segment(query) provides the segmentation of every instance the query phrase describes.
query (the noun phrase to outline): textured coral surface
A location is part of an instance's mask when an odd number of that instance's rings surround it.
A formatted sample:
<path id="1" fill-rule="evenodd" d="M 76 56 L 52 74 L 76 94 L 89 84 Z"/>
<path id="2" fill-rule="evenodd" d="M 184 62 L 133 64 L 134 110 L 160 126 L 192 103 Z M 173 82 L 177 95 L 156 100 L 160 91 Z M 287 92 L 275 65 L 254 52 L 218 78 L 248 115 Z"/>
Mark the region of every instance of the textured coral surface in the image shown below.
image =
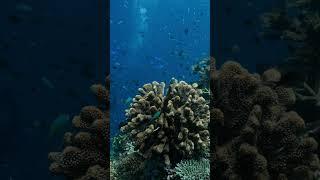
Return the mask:
<path id="1" fill-rule="evenodd" d="M 107 77 L 106 86 L 98 84 L 92 86 L 91 89 L 100 104 L 97 106 L 87 106 L 82 108 L 79 115 L 75 116 L 72 121 L 73 125 L 76 130 L 75 132 L 66 132 L 64 138 L 65 149 L 61 152 L 53 152 L 49 153 L 49 160 L 52 161 L 49 168 L 52 173 L 60 175 L 63 175 L 69 179 L 76 180 L 104 180 L 109 178 L 109 156 L 108 158 L 109 150 L 109 111 L 108 113 L 109 105 L 109 80 Z"/>
<path id="2" fill-rule="evenodd" d="M 319 170 L 319 160 L 315 153 L 318 145 L 314 139 L 304 135 L 305 129 L 305 124 L 303 119 L 295 112 L 289 110 L 290 106 L 295 103 L 295 96 L 292 89 L 278 85 L 282 75 L 278 71 L 274 69 L 266 71 L 261 77 L 257 74 L 251 74 L 238 63 L 230 61 L 225 63 L 218 72 L 212 67 L 211 78 L 211 89 L 212 93 L 211 104 L 211 124 L 210 129 L 212 141 L 211 143 L 212 157 L 211 171 L 215 179 L 243 179 L 247 180 L 256 179 L 312 179 L 315 171 Z"/>
<path id="3" fill-rule="evenodd" d="M 208 129 L 209 119 L 209 107 L 202 96 L 202 91 L 196 88 L 196 84 L 190 85 L 183 81 L 178 81 L 173 79 L 170 84 L 166 93 L 165 90 L 165 84 L 156 82 L 144 85 L 139 91 L 140 94 L 135 97 L 130 107 L 126 112 L 127 120 L 127 124 L 121 127 L 121 131 L 129 134 L 139 152 L 143 154 L 145 158 L 157 157 L 161 156 L 166 165 L 179 161 L 183 158 L 191 157 L 209 147 L 209 133 Z"/>

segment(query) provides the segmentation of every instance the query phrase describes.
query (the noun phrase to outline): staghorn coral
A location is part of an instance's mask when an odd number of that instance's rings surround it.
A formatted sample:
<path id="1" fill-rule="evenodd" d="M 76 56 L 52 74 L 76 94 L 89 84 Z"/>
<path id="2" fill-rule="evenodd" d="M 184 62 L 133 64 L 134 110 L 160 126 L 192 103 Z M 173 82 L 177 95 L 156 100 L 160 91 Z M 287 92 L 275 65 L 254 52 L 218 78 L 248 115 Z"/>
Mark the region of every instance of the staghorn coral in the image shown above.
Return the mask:
<path id="1" fill-rule="evenodd" d="M 145 84 L 143 88 L 139 88 L 140 95 L 135 96 L 129 109 L 126 110 L 127 124 L 121 127 L 121 131 L 129 134 L 139 152 L 143 154 L 145 158 L 151 158 L 162 157 L 164 163 L 168 166 L 173 162 L 177 162 L 184 158 L 192 157 L 208 148 L 209 144 L 209 133 L 208 129 L 209 117 L 209 107 L 206 103 L 205 99 L 201 96 L 202 92 L 193 86 L 183 81 L 179 82 L 173 78 L 167 91 L 165 94 L 165 84 L 156 82 L 149 84 Z"/>
<path id="2" fill-rule="evenodd" d="M 108 160 L 109 148 L 109 114 L 108 110 L 109 106 L 108 98 L 109 94 L 107 89 L 109 81 L 107 77 L 106 86 L 98 85 L 93 85 L 91 89 L 100 103 L 98 107 L 92 106 L 87 106 L 82 108 L 79 115 L 75 116 L 72 121 L 73 125 L 77 130 L 75 133 L 69 132 L 65 133 L 64 139 L 65 149 L 61 152 L 51 152 L 48 156 L 50 161 L 52 161 L 49 168 L 52 173 L 60 175 L 63 175 L 69 179 L 76 180 L 105 180 L 109 175 L 109 164 Z"/>
<path id="3" fill-rule="evenodd" d="M 190 160 L 183 160 L 177 164 L 175 168 L 174 167 L 174 171 L 178 177 L 182 180 L 209 180 L 210 178 L 210 164 L 209 160 L 205 159 L 197 160 L 192 159 Z"/>
<path id="4" fill-rule="evenodd" d="M 244 179 L 248 180 L 265 179 L 312 179 L 313 173 L 318 171 L 320 167 L 318 156 L 315 153 L 318 146 L 317 142 L 312 138 L 304 135 L 305 129 L 305 124 L 303 119 L 294 111 L 288 111 L 288 108 L 295 103 L 295 95 L 292 89 L 279 85 L 281 75 L 274 69 L 267 71 L 260 77 L 259 75 L 250 73 L 239 64 L 235 62 L 229 61 L 222 65 L 219 71 L 212 67 L 211 76 L 211 91 L 212 96 L 211 100 L 210 119 L 211 123 L 210 127 L 212 140 L 211 145 L 211 172 L 220 172 L 211 174 L 214 179 Z"/>

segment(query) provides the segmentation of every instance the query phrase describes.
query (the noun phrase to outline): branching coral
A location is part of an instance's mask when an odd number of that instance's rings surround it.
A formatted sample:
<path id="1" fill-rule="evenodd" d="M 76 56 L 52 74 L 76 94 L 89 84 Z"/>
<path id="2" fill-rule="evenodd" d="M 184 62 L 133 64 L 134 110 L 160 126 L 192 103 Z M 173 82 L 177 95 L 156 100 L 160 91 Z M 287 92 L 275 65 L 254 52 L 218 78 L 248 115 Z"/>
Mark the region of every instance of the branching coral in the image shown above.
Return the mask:
<path id="1" fill-rule="evenodd" d="M 304 83 L 304 88 L 303 90 L 308 92 L 310 94 L 306 95 L 305 95 L 300 92 L 296 92 L 297 97 L 301 100 L 304 101 L 313 101 L 314 105 L 319 107 L 320 105 L 320 86 L 316 93 L 307 83 Z"/>
<path id="2" fill-rule="evenodd" d="M 109 106 L 108 97 L 109 96 L 108 89 L 109 80 L 107 78 L 106 86 L 98 85 L 93 85 L 91 89 L 100 103 L 98 107 L 92 106 L 87 106 L 83 108 L 78 116 L 75 116 L 72 122 L 74 127 L 78 129 L 78 131 L 74 133 L 69 132 L 65 133 L 64 141 L 65 149 L 61 152 L 53 152 L 49 153 L 49 158 L 52 162 L 49 169 L 55 174 L 61 174 L 72 180 L 106 180 L 109 176 L 109 156 L 108 158 L 109 150 L 108 146 L 109 140 L 109 114 L 108 110 Z"/>
<path id="3" fill-rule="evenodd" d="M 197 160 L 192 159 L 190 160 L 183 160 L 177 164 L 174 170 L 177 176 L 182 180 L 209 180 L 210 178 L 210 164 L 209 160 L 205 159 Z"/>
<path id="4" fill-rule="evenodd" d="M 314 139 L 303 135 L 305 128 L 304 120 L 294 111 L 288 111 L 288 107 L 295 103 L 295 95 L 292 89 L 287 87 L 279 86 L 280 74 L 275 69 L 267 71 L 261 77 L 256 74 L 251 74 L 239 64 L 235 62 L 226 62 L 219 71 L 212 68 L 212 75 L 211 88 L 212 92 L 211 107 L 211 129 L 214 145 L 211 146 L 212 154 L 212 159 L 211 172 L 217 172 L 213 174 L 215 179 L 244 179 L 248 180 L 252 179 L 312 179 L 313 173 L 320 168 L 318 157 L 315 153 L 318 145 Z"/>
<path id="5" fill-rule="evenodd" d="M 129 134 L 139 152 L 143 154 L 145 158 L 157 157 L 161 156 L 168 167 L 173 162 L 177 162 L 184 158 L 192 157 L 208 148 L 210 142 L 209 137 L 208 125 L 209 121 L 209 107 L 206 103 L 205 99 L 201 96 L 202 92 L 193 86 L 183 81 L 178 82 L 174 78 L 171 82 L 167 92 L 165 92 L 165 84 L 163 83 L 154 82 L 150 84 L 145 84 L 143 88 L 139 88 L 140 95 L 135 96 L 133 102 L 128 110 L 126 110 L 127 124 L 121 127 L 121 131 Z"/>

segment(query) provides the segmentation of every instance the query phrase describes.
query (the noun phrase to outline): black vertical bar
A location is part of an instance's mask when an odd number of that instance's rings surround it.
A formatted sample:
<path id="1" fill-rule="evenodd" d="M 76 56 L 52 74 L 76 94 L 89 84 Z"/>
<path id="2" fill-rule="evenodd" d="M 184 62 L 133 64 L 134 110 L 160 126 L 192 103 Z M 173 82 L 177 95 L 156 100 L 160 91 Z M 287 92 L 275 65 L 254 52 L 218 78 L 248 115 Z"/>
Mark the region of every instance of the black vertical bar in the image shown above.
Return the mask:
<path id="1" fill-rule="evenodd" d="M 108 23 L 109 17 L 110 4 L 110 0 L 98 0 L 98 15 L 99 21 L 98 34 L 99 32 L 98 41 L 99 44 L 98 49 L 98 66 L 99 64 L 98 71 L 99 80 L 102 84 L 104 82 L 105 78 L 109 73 L 109 65 L 108 67 L 109 61 L 109 56 L 110 52 L 109 43 L 109 35 L 110 27 L 109 29 L 110 24 Z"/>
<path id="2" fill-rule="evenodd" d="M 110 61 L 110 0 L 105 0 L 105 15 L 102 17 L 106 17 L 101 21 L 105 24 L 104 34 L 105 32 L 105 45 L 106 49 L 103 50 L 107 53 L 105 53 L 105 57 L 104 58 L 106 62 L 105 63 L 105 70 L 106 74 L 104 75 L 109 75 L 108 78 L 108 83 L 111 83 L 110 78 L 110 74 L 109 65 L 108 65 Z M 108 111 L 106 115 L 109 120 L 109 125 L 107 126 L 109 134 L 108 137 L 110 137 L 110 111 L 109 113 L 110 109 L 109 100 L 107 100 L 106 103 L 106 108 L 109 108 L 105 111 Z M 108 160 L 109 162 L 110 160 L 110 138 L 109 139 L 107 144 Z M 110 84 L 108 84 L 107 88 L 109 88 L 108 90 L 110 93 Z M 108 163 L 109 165 L 109 173 L 110 171 L 110 162 Z"/>
<path id="3" fill-rule="evenodd" d="M 213 34 L 215 33 L 213 33 L 214 27 L 214 14 L 213 16 L 214 10 L 213 11 L 214 7 L 214 0 L 210 0 L 210 57 L 215 57 L 213 56 L 214 52 L 213 49 L 214 45 L 213 40 L 214 42 L 213 38 L 214 38 Z"/>
<path id="4" fill-rule="evenodd" d="M 108 48 L 106 50 L 106 58 L 105 56 L 106 62 L 106 71 L 108 76 L 110 73 L 109 66 L 110 68 L 109 62 L 110 64 L 110 0 L 106 0 L 106 13 L 105 18 L 106 16 L 104 23 L 105 24 L 106 24 L 105 32 L 106 38 L 106 46 L 104 47 Z"/>
<path id="5" fill-rule="evenodd" d="M 103 14 L 103 0 L 98 0 L 98 44 L 99 42 L 98 51 L 98 78 L 100 83 L 103 83 L 102 79 L 102 75 L 103 69 L 102 70 L 103 61 L 102 63 L 103 53 L 103 38 L 102 40 L 103 34 L 103 26 L 102 22 Z"/>
<path id="6" fill-rule="evenodd" d="M 99 40 L 98 41 L 99 45 L 98 48 L 98 66 L 99 64 L 98 71 L 99 81 L 104 84 L 107 76 L 109 75 L 109 66 L 110 50 L 109 46 L 110 38 L 110 25 L 109 21 L 110 17 L 110 0 L 98 0 L 98 9 L 99 27 L 98 31 L 99 35 L 98 36 Z M 105 100 L 106 114 L 106 118 L 110 119 L 108 111 L 109 111 L 109 100 Z M 110 161 L 110 139 L 107 144 L 107 153 L 108 161 Z M 107 84 L 107 88 L 111 86 Z M 109 171 L 110 169 L 110 163 L 108 163 L 109 165 Z M 108 92 L 111 89 L 107 89 Z M 109 128 L 108 124 L 106 128 Z M 110 132 L 110 128 L 109 131 L 107 132 Z"/>

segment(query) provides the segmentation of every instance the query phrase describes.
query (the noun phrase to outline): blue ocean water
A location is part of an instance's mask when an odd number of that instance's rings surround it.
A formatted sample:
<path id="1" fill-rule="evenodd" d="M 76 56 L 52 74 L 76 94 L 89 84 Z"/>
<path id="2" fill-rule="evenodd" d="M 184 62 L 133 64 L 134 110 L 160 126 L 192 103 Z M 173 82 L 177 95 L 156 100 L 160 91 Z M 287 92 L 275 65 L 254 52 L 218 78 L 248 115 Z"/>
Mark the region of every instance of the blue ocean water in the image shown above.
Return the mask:
<path id="1" fill-rule="evenodd" d="M 110 16 L 110 50 L 111 56 L 110 60 L 111 86 L 111 132 L 113 136 L 118 130 L 119 122 L 125 121 L 125 109 L 130 105 L 128 101 L 136 95 L 138 88 L 153 81 L 164 82 L 168 83 L 172 77 L 173 78 L 190 82 L 197 80 L 197 76 L 193 75 L 191 67 L 202 58 L 209 56 L 210 36 L 210 0 L 193 1 L 175 0 L 135 0 L 131 1 L 127 0 L 111 0 Z"/>
<path id="2" fill-rule="evenodd" d="M 0 121 L 0 180 L 47 179 L 63 179 L 62 177 L 54 176 L 49 172 L 48 151 L 62 151 L 63 133 L 70 129 L 72 117 L 78 113 L 82 106 L 96 103 L 89 90 L 90 85 L 104 79 L 98 75 L 100 67 L 98 62 L 99 34 L 99 16 L 97 12 L 98 6 L 98 1 L 53 1 L 11 0 L 1 2 L 0 22 L 1 26 L 0 35 L 0 96 L 1 100 Z M 54 135 L 50 137 L 50 128 L 57 117 L 66 113 L 69 117 L 64 126 Z"/>

